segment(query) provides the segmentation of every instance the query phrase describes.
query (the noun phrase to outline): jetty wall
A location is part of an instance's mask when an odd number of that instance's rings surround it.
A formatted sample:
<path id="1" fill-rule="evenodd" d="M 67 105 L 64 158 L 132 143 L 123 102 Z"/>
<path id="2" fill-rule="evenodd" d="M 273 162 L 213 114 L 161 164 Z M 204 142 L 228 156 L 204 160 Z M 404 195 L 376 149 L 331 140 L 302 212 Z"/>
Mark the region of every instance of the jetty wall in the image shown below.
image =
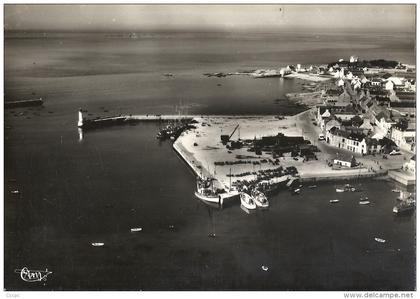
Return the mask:
<path id="1" fill-rule="evenodd" d="M 309 182 L 330 181 L 351 180 L 363 178 L 369 178 L 385 176 L 387 175 L 387 171 L 384 171 L 380 172 L 374 172 L 351 174 L 342 174 L 344 175 L 338 174 L 335 175 L 331 174 L 324 175 L 315 173 L 311 176 L 305 176 L 300 178 L 301 183 L 302 182 Z"/>

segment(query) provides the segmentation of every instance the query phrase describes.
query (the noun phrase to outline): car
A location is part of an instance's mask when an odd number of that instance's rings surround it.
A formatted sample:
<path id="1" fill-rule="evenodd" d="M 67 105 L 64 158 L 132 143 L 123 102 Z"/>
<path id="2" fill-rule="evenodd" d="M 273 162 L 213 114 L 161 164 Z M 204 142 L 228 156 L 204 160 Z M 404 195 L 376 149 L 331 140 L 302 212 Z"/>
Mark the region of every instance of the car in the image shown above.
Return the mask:
<path id="1" fill-rule="evenodd" d="M 319 134 L 318 140 L 323 141 L 325 141 L 325 136 L 323 134 Z"/>

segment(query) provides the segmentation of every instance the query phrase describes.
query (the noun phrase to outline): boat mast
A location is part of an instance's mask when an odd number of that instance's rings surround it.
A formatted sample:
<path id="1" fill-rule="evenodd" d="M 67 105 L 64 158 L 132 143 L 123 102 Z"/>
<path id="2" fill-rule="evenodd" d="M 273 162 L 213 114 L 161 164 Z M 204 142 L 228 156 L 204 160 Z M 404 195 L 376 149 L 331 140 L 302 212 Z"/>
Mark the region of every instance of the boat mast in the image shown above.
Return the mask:
<path id="1" fill-rule="evenodd" d="M 230 168 L 229 183 L 229 191 L 231 191 L 231 179 L 232 175 L 231 168 Z"/>

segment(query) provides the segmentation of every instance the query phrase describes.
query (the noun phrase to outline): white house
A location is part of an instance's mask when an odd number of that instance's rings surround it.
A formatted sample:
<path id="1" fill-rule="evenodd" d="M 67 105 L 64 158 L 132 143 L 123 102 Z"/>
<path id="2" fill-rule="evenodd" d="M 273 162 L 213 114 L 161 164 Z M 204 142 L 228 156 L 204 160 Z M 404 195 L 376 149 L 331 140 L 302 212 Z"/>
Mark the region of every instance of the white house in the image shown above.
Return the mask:
<path id="1" fill-rule="evenodd" d="M 390 91 L 394 89 L 394 83 L 390 80 L 388 80 L 385 85 L 385 89 Z"/>
<path id="2" fill-rule="evenodd" d="M 393 77 L 389 77 L 387 80 L 392 82 L 395 86 L 405 86 L 406 79 L 402 77 L 397 77 L 391 76 Z"/>
<path id="3" fill-rule="evenodd" d="M 338 156 L 333 160 L 333 164 L 338 166 L 341 167 L 346 167 L 350 168 L 356 166 L 356 161 L 354 157 L 355 156 L 350 157 L 342 156 Z"/>
<path id="4" fill-rule="evenodd" d="M 380 79 L 375 78 L 371 80 L 371 85 L 374 86 L 381 86 L 382 82 L 382 80 Z"/>
<path id="5" fill-rule="evenodd" d="M 406 130 L 404 131 L 399 128 L 400 127 L 393 126 L 391 130 L 391 138 L 395 143 L 398 147 L 407 151 L 413 151 L 415 146 L 416 133 L 415 129 Z"/>
<path id="6" fill-rule="evenodd" d="M 412 156 L 409 162 L 406 162 L 403 166 L 404 170 L 408 171 L 414 174 L 416 173 L 416 155 Z"/>
<path id="7" fill-rule="evenodd" d="M 350 56 L 350 63 L 356 63 L 358 61 L 358 57 L 356 56 Z"/>

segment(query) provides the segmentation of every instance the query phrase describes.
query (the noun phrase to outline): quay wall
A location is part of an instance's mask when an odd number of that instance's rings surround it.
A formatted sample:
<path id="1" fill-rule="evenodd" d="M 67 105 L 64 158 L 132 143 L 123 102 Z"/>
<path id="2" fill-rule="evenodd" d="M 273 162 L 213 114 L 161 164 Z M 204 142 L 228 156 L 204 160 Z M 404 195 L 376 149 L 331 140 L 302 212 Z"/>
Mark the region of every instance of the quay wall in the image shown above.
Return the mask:
<path id="1" fill-rule="evenodd" d="M 341 174 L 334 175 L 330 174 L 324 175 L 314 173 L 314 175 L 301 177 L 300 180 L 302 182 L 308 182 L 329 181 L 351 180 L 362 178 L 369 178 L 385 176 L 387 175 L 387 171 L 382 171 L 382 172 L 355 174 L 349 174 L 339 175 Z"/>
<path id="2" fill-rule="evenodd" d="M 189 167 L 193 172 L 196 176 L 200 176 L 201 178 L 201 169 L 198 168 L 188 155 L 188 154 L 183 148 L 176 140 L 173 144 L 173 148 L 175 151 Z"/>

